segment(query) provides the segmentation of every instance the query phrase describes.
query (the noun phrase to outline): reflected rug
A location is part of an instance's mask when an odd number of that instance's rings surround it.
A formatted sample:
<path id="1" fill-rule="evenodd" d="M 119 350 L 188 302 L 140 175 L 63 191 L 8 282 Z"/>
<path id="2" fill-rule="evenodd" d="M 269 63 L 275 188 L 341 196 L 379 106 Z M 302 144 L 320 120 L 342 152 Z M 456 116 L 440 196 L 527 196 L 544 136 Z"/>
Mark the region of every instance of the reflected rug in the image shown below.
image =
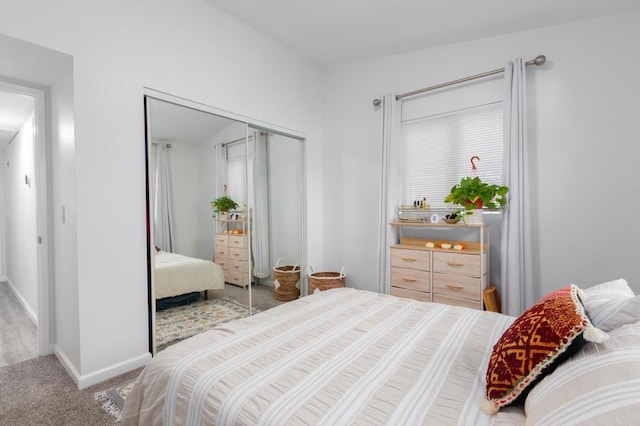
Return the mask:
<path id="1" fill-rule="evenodd" d="M 233 320 L 249 316 L 249 307 L 228 296 L 206 300 L 200 300 L 191 304 L 167 309 L 156 313 L 156 344 L 159 351 L 168 345 L 212 328 L 220 324 Z M 260 311 L 254 308 L 253 315 Z"/>

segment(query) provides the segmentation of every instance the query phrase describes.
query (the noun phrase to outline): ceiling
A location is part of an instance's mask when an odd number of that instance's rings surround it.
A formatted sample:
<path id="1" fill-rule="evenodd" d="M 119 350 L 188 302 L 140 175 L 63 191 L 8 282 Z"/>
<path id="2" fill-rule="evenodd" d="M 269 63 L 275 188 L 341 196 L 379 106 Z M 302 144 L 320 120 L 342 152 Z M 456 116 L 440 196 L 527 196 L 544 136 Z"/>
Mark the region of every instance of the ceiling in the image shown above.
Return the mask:
<path id="1" fill-rule="evenodd" d="M 152 140 L 162 142 L 197 144 L 204 142 L 207 138 L 216 133 L 234 121 L 230 119 L 212 114 L 155 99 L 150 99 L 151 135 Z"/>
<path id="2" fill-rule="evenodd" d="M 640 9 L 640 1 L 636 0 L 382 0 L 324 0 L 318 1 L 280 0 L 204 0 L 294 51 L 321 65 L 342 63 L 430 48 L 508 33 L 549 26 L 602 16 L 623 13 Z"/>
<path id="3" fill-rule="evenodd" d="M 34 99 L 29 96 L 7 91 L 0 90 L 0 150 L 4 150 L 8 144 L 22 126 L 27 119 L 34 111 Z"/>
<path id="4" fill-rule="evenodd" d="M 320 65 L 330 65 L 430 48 L 507 33 L 537 28 L 602 16 L 640 10 L 640 1 L 636 0 L 397 0 L 324 0 L 315 2 L 295 0 L 204 0 L 210 4 L 303 56 Z M 0 90 L 0 150 L 4 149 L 33 109 L 33 98 Z M 162 118 L 155 120 L 159 127 L 157 135 L 160 139 L 171 140 L 196 141 L 203 134 L 211 134 L 223 125 L 215 116 L 200 117 L 185 113 L 184 120 L 190 120 L 177 135 L 177 126 Z M 153 115 L 181 114 L 168 106 L 160 109 Z M 190 129 L 190 134 L 185 135 L 184 129 Z"/>

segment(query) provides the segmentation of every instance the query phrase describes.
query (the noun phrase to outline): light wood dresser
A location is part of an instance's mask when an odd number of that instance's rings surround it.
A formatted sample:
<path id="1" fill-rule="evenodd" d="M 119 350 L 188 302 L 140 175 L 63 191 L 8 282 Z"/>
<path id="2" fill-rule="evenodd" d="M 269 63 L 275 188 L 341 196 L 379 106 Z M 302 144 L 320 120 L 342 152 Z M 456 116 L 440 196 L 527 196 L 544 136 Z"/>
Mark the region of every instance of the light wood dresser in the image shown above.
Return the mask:
<path id="1" fill-rule="evenodd" d="M 429 302 L 434 302 L 483 309 L 483 292 L 488 285 L 489 268 L 488 243 L 489 225 L 408 224 L 403 222 L 393 222 L 392 225 L 402 227 L 408 226 L 419 227 L 420 238 L 406 238 L 401 236 L 401 243 L 390 246 L 390 295 Z M 455 239 L 455 230 L 476 230 L 478 239 L 474 241 L 459 241 Z M 447 233 L 451 232 L 451 239 L 429 239 L 427 234 L 437 228 L 441 230 L 448 229 Z M 460 251 L 453 248 L 457 243 L 464 247 Z M 451 248 L 442 248 L 441 244 L 450 244 Z M 432 243 L 435 247 L 426 247 L 427 243 Z"/>
<path id="2" fill-rule="evenodd" d="M 224 274 L 225 282 L 244 287 L 250 285 L 251 281 L 250 267 L 249 236 L 246 232 L 243 221 L 241 220 L 218 220 L 219 224 L 219 232 L 215 234 L 214 241 L 215 241 L 213 261 L 222 267 Z"/>

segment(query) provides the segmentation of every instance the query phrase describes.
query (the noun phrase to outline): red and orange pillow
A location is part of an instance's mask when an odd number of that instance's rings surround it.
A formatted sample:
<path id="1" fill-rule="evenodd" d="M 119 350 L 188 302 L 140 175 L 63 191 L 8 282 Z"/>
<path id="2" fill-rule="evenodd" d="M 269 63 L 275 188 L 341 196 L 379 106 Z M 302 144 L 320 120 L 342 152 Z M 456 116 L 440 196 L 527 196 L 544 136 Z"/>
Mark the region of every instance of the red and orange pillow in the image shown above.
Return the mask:
<path id="1" fill-rule="evenodd" d="M 578 293 L 582 291 L 573 284 L 555 291 L 544 297 L 517 318 L 503 334 L 493 348 L 486 375 L 486 399 L 480 402 L 481 409 L 488 413 L 495 413 L 502 407 L 515 403 L 522 403 L 533 386 L 545 376 L 551 373 L 556 366 L 579 350 L 587 342 L 601 342 L 607 339 L 606 334 L 593 326 L 586 314 Z"/>

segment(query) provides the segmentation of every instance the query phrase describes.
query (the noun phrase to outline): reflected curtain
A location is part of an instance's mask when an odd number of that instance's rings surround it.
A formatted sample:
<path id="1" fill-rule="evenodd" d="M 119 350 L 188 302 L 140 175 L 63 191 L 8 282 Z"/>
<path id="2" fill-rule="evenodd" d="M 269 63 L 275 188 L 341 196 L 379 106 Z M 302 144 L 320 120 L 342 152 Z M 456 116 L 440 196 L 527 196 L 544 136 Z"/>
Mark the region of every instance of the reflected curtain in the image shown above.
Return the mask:
<path id="1" fill-rule="evenodd" d="M 254 264 L 253 275 L 258 278 L 268 278 L 271 274 L 271 269 L 269 247 L 269 212 L 268 173 L 268 134 L 255 131 L 253 137 L 254 144 L 253 151 L 253 193 L 254 197 L 253 214 L 253 227 L 252 244 L 254 260 Z"/>
<path id="2" fill-rule="evenodd" d="M 526 308 L 534 303 L 532 276 L 531 234 L 529 196 L 529 174 L 527 164 L 526 115 L 526 83 L 525 62 L 521 57 L 508 62 L 505 71 L 504 126 L 504 184 L 509 187 L 509 197 L 502 226 L 501 263 L 501 280 L 499 289 L 504 313 L 515 316 L 520 315 Z"/>
<path id="3" fill-rule="evenodd" d="M 224 144 L 219 144 L 215 146 L 215 157 L 216 165 L 215 163 L 216 177 L 216 194 L 214 199 L 225 195 L 225 187 L 227 183 L 227 148 Z"/>
<path id="4" fill-rule="evenodd" d="M 396 228 L 388 225 L 390 221 L 395 220 L 399 203 L 398 189 L 399 147 L 399 141 L 401 101 L 397 101 L 394 94 L 384 95 L 382 106 L 382 145 L 380 187 L 379 226 L 380 232 L 378 250 L 378 291 L 383 294 L 388 294 L 390 280 L 388 266 L 389 246 L 398 240 L 398 232 Z"/>
<path id="5" fill-rule="evenodd" d="M 168 252 L 172 252 L 173 248 L 173 215 L 171 209 L 172 201 L 170 185 L 170 179 L 169 164 L 167 152 L 168 149 L 167 144 L 155 144 L 154 185 L 154 235 L 155 245 L 164 251 Z"/>

